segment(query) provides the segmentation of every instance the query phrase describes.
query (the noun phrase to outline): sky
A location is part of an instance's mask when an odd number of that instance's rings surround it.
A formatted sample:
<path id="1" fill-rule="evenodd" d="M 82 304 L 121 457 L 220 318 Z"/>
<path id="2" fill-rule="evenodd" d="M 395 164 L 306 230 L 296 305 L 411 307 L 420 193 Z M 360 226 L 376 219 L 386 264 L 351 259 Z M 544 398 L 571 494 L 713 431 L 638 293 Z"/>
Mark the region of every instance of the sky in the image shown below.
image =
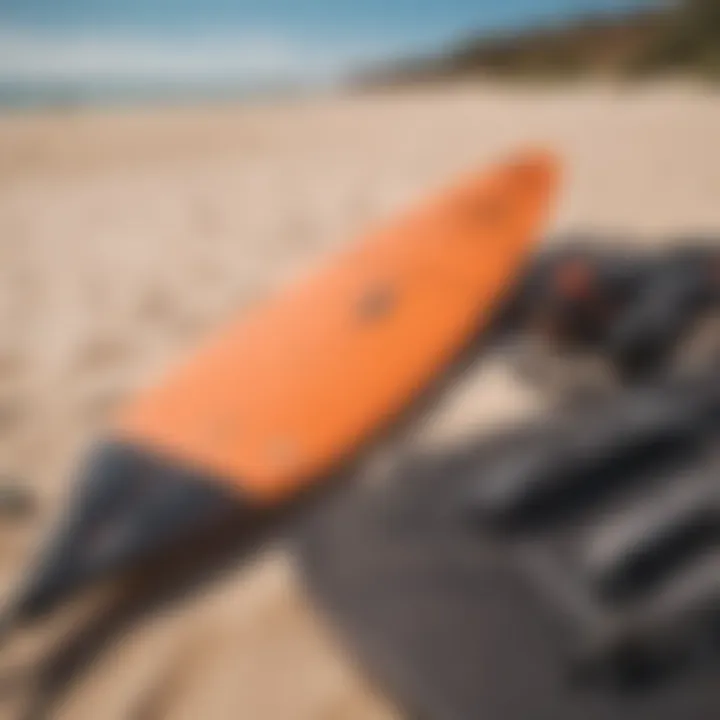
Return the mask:
<path id="1" fill-rule="evenodd" d="M 333 76 L 370 62 L 433 50 L 458 39 L 481 32 L 532 25 L 583 14 L 623 9 L 648 0 L 92 0 L 0 0 L 0 82 L 34 83 L 164 82 L 207 82 L 229 80 L 314 79 Z"/>

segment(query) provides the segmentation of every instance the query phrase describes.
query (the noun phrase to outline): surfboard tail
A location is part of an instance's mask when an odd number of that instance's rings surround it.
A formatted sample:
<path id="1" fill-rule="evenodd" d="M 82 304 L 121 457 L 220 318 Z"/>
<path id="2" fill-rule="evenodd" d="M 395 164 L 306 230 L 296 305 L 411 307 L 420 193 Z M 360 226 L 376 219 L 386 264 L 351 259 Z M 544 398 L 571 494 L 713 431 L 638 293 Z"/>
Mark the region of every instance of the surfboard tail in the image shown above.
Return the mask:
<path id="1" fill-rule="evenodd" d="M 165 552 L 184 545 L 226 520 L 239 517 L 248 508 L 241 493 L 203 472 L 189 469 L 181 463 L 130 444 L 116 441 L 103 441 L 95 446 L 82 469 L 66 514 L 48 541 L 34 570 L 20 590 L 9 613 L 16 625 L 33 621 L 51 612 L 69 598 L 88 586 L 113 575 L 162 557 Z"/>

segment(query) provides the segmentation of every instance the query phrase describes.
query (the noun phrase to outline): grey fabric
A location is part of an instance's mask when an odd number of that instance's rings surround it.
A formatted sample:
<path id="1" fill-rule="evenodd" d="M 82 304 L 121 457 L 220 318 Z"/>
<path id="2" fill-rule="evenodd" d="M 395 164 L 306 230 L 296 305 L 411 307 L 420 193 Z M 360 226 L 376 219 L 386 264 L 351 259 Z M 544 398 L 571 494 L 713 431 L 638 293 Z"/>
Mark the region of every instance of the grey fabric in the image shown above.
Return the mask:
<path id="1" fill-rule="evenodd" d="M 569 683 L 567 659 L 578 633 L 567 607 L 542 590 L 526 566 L 546 550 L 554 560 L 571 551 L 590 519 L 573 514 L 554 524 L 551 533 L 537 531 L 529 540 L 501 539 L 483 533 L 463 512 L 462 501 L 482 479 L 491 452 L 520 452 L 526 439 L 521 430 L 504 439 L 470 445 L 438 458 L 424 458 L 403 468 L 388 486 L 371 488 L 347 487 L 310 517 L 300 532 L 297 550 L 309 591 L 368 673 L 401 703 L 409 717 L 438 720 L 706 720 L 720 716 L 719 668 L 712 662 L 659 683 L 629 691 L 613 687 L 583 688 Z M 590 514 L 607 508 L 595 498 Z M 558 562 L 572 582 L 570 564 Z M 643 500 L 636 487 L 627 498 Z"/>

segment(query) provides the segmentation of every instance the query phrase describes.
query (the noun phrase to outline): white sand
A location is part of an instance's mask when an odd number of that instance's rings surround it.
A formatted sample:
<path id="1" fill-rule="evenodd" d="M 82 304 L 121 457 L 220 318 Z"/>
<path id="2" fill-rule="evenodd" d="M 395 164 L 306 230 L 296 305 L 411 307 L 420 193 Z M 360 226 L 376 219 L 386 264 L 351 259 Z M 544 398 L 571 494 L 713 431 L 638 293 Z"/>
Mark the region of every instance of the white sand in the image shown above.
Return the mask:
<path id="1" fill-rule="evenodd" d="M 252 302 L 379 219 L 470 167 L 497 158 L 519 145 L 546 144 L 560 151 L 568 171 L 554 229 L 578 227 L 643 233 L 651 241 L 669 232 L 701 230 L 720 232 L 720 95 L 705 90 L 671 86 L 648 88 L 507 89 L 467 86 L 255 106 L 189 110 L 57 113 L 45 116 L 0 118 L 0 471 L 27 477 L 40 493 L 44 513 L 28 527 L 0 524 L 0 581 L 9 589 L 46 520 L 55 513 L 68 488 L 70 467 L 97 427 L 127 393 L 156 377 L 164 366 L 239 307 Z M 394 718 L 390 706 L 368 688 L 303 598 L 284 555 L 277 551 L 164 618 L 144 622 L 99 654 L 92 668 L 74 685 L 59 716 L 76 720 L 103 718 L 322 720 Z M 475 425 L 522 413 L 532 399 L 496 366 L 484 378 L 469 380 L 424 432 L 425 442 L 441 441 Z M 0 718 L 13 717 L 10 701 L 0 703 Z"/>

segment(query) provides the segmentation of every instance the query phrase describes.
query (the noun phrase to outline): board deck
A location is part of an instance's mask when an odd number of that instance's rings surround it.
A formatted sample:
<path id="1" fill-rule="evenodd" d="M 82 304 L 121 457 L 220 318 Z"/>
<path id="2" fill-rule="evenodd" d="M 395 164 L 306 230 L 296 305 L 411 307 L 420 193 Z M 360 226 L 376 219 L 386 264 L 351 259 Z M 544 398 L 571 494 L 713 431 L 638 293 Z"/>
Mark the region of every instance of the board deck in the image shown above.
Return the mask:
<path id="1" fill-rule="evenodd" d="M 548 153 L 527 153 L 490 171 L 471 175 L 446 192 L 332 259 L 323 269 L 239 318 L 181 367 L 138 398 L 122 411 L 116 429 L 124 439 L 155 449 L 235 483 L 247 496 L 272 503 L 347 458 L 363 441 L 389 423 L 445 368 L 484 326 L 504 289 L 512 282 L 540 234 L 556 184 L 557 163 Z"/>

